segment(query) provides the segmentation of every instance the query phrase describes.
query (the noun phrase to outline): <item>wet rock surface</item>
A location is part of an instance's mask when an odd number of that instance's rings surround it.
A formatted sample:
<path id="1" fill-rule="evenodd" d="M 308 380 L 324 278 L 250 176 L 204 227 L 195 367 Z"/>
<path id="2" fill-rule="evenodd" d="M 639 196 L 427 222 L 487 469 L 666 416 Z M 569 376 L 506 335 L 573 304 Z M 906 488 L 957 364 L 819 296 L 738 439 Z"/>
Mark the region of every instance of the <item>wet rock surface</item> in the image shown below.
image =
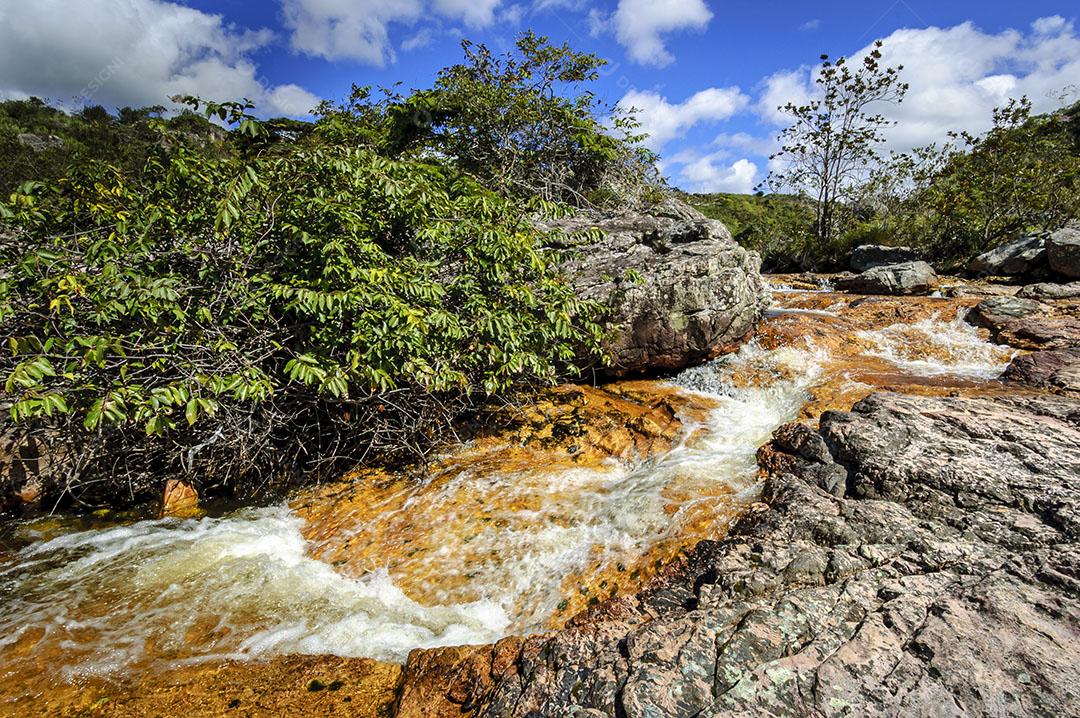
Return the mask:
<path id="1" fill-rule="evenodd" d="M 852 278 L 838 280 L 837 287 L 843 290 L 854 293 L 880 295 L 925 295 L 935 290 L 939 283 L 937 275 L 928 263 L 920 261 L 914 261 L 873 267 Z"/>
<path id="2" fill-rule="evenodd" d="M 610 322 L 615 334 L 609 343 L 616 375 L 665 372 L 698 364 L 734 349 L 761 319 L 770 298 L 759 273 L 760 257 L 736 245 L 726 227 L 680 202 L 668 200 L 651 210 L 651 214 L 630 213 L 611 217 L 575 217 L 548 225 L 571 233 L 596 228 L 603 234 L 598 241 L 570 247 L 564 269 L 581 297 L 610 303 L 614 309 Z"/>
<path id="3" fill-rule="evenodd" d="M 605 608 L 607 618 L 519 643 L 514 660 L 485 658 L 473 694 L 455 683 L 441 698 L 482 716 L 963 715 L 1074 715 L 1080 707 L 1080 490 L 1080 401 L 1043 394 L 984 398 L 938 398 L 879 393 L 844 411 L 822 416 L 820 435 L 830 454 L 803 430 L 779 430 L 775 449 L 796 448 L 788 471 L 767 478 L 761 510 L 751 512 L 723 542 L 702 542 L 677 569 L 640 594 Z M 843 498 L 819 489 L 805 469 L 833 464 L 846 474 Z"/>

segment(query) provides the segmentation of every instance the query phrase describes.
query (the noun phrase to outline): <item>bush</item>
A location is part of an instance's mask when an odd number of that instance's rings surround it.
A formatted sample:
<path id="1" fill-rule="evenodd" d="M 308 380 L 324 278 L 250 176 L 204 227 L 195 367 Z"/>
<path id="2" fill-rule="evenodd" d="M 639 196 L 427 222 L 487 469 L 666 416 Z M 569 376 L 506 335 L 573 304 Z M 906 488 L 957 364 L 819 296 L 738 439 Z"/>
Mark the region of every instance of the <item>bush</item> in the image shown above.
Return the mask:
<path id="1" fill-rule="evenodd" d="M 767 271 L 795 271 L 830 268 L 830 253 L 814 235 L 815 210 L 813 202 L 805 198 L 793 195 L 773 194 L 748 195 L 717 193 L 686 196 L 687 202 L 707 216 L 722 221 L 740 245 L 758 252 L 762 258 L 762 267 Z"/>
<path id="2" fill-rule="evenodd" d="M 170 139 L 163 127 L 166 154 L 133 173 L 102 164 L 84 164 L 56 183 L 25 183 L 0 209 L 0 324 L 12 350 L 0 363 L 12 421 L 6 429 L 24 444 L 45 444 L 53 458 L 42 475 L 48 497 L 82 502 L 140 500 L 157 491 L 164 476 L 186 476 L 202 490 L 252 491 L 266 482 L 337 471 L 357 461 L 422 455 L 461 414 L 489 398 L 554 381 L 572 371 L 573 358 L 598 351 L 601 334 L 594 305 L 583 303 L 557 277 L 530 218 L 558 207 L 507 201 L 442 159 L 388 159 L 359 146 L 286 141 L 250 157 L 208 157 Z M 267 138 L 266 128 L 230 105 L 210 107 L 239 123 L 252 142 Z"/>
<path id="3" fill-rule="evenodd" d="M 955 134 L 953 144 L 920 148 L 909 154 L 895 155 L 875 173 L 860 194 L 870 217 L 864 224 L 865 229 L 894 237 L 896 241 L 922 247 L 927 256 L 946 261 L 962 261 L 1025 233 L 1057 229 L 1080 215 L 1080 105 L 1043 115 L 1032 116 L 1030 103 L 1022 98 L 994 111 L 993 128 L 982 137 L 963 132 Z"/>

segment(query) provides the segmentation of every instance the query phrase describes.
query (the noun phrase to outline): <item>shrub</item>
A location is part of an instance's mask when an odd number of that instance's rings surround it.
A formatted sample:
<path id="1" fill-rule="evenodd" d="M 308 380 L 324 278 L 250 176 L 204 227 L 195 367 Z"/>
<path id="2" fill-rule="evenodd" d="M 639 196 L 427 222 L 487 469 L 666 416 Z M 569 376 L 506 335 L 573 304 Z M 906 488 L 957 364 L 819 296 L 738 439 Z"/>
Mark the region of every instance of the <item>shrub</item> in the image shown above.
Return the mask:
<path id="1" fill-rule="evenodd" d="M 102 164 L 84 164 L 56 183 L 25 183 L 0 208 L 0 321 L 11 350 L 0 363 L 12 419 L 5 431 L 18 433 L 21 443 L 44 443 L 53 458 L 43 476 L 48 497 L 85 502 L 139 500 L 159 489 L 161 477 L 183 475 L 201 488 L 246 493 L 267 482 L 332 471 L 359 460 L 422 455 L 464 412 L 493 396 L 511 397 L 520 389 L 553 381 L 571 371 L 574 357 L 598 351 L 601 332 L 595 306 L 579 301 L 554 272 L 530 218 L 558 207 L 507 201 L 442 159 L 387 159 L 364 147 L 287 141 L 250 157 L 206 157 L 181 144 L 163 143 L 173 149 L 135 174 Z M 238 122 L 250 138 L 266 137 L 266 129 L 235 105 L 209 107 Z"/>

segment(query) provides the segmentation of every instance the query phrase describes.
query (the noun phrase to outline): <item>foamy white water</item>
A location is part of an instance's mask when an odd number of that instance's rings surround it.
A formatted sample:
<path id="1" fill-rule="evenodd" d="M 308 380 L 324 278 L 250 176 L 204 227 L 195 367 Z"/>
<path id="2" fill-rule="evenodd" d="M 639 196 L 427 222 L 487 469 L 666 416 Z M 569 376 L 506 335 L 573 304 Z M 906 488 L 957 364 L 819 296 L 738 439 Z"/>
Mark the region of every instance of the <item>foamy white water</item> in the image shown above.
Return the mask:
<path id="1" fill-rule="evenodd" d="M 536 468 L 514 473 L 464 471 L 449 478 L 405 487 L 406 495 L 393 495 L 381 515 L 399 515 L 429 528 L 438 540 L 436 550 L 404 567 L 426 599 L 420 603 L 401 589 L 403 576 L 376 564 L 360 577 L 312 557 L 301 519 L 286 506 L 240 511 L 220 519 L 147 521 L 126 526 L 68 534 L 24 547 L 0 572 L 0 670 L 33 670 L 34 652 L 45 651 L 61 675 L 157 669 L 168 663 L 293 654 L 329 654 L 401 661 L 412 648 L 491 642 L 505 635 L 543 629 L 566 593 L 565 580 L 602 564 L 636 560 L 654 546 L 685 533 L 709 503 L 753 501 L 757 483 L 756 450 L 778 425 L 796 418 L 812 387 L 827 379 L 829 356 L 808 343 L 769 351 L 750 343 L 733 355 L 684 372 L 672 382 L 684 390 L 706 394 L 718 404 L 701 427 L 689 427 L 682 444 L 655 459 L 613 464 L 598 470 Z M 983 379 L 999 376 L 1014 352 L 988 343 L 965 321 L 934 319 L 857 333 L 860 345 L 908 374 Z M 370 546 L 369 525 L 342 526 L 343 538 Z M 28 637 L 41 635 L 30 652 L 13 649 Z"/>
<path id="2" fill-rule="evenodd" d="M 75 659 L 68 668 L 95 673 L 108 673 L 143 660 L 151 643 L 155 653 L 182 659 L 196 654 L 204 659 L 287 653 L 324 653 L 401 660 L 410 648 L 491 641 L 500 636 L 510 621 L 499 605 L 483 601 L 466 605 L 428 607 L 417 604 L 398 590 L 383 571 L 355 580 L 306 555 L 300 520 L 283 507 L 242 511 L 223 519 L 146 521 L 123 527 L 67 535 L 29 547 L 0 576 L 7 606 L 0 620 L 0 650 L 18 640 L 22 630 L 45 628 L 45 643 L 63 643 Z"/>
<path id="3" fill-rule="evenodd" d="M 855 332 L 856 337 L 870 341 L 873 347 L 867 354 L 884 359 L 906 372 L 918 376 L 936 376 L 949 375 L 973 379 L 994 379 L 1001 375 L 1017 352 L 1010 347 L 991 343 L 985 340 L 980 331 L 957 314 L 950 321 L 937 317 L 924 319 L 910 324 L 900 323 L 881 329 Z M 928 344 L 932 349 L 928 357 L 924 347 Z"/>
<path id="4" fill-rule="evenodd" d="M 766 353 L 751 344 L 733 356 L 684 373 L 675 383 L 689 390 L 707 393 L 719 403 L 699 438 L 655 459 L 594 470 L 534 471 L 526 475 L 459 475 L 423 502 L 437 528 L 441 503 L 453 512 L 453 497 L 466 490 L 480 503 L 498 494 L 502 508 L 488 516 L 483 530 L 467 537 L 447 537 L 445 552 L 431 560 L 447 587 L 434 605 L 421 605 L 403 593 L 384 569 L 354 579 L 309 556 L 300 521 L 286 506 L 242 511 L 221 519 L 148 521 L 122 527 L 69 534 L 27 547 L 0 574 L 0 593 L 7 607 L 0 619 L 0 655 L 27 630 L 45 629 L 41 646 L 62 646 L 69 673 L 112 673 L 154 659 L 181 662 L 297 653 L 371 657 L 400 662 L 412 648 L 490 642 L 504 635 L 541 629 L 563 594 L 563 578 L 602 560 L 634 559 L 657 542 L 677 534 L 697 501 L 717 501 L 702 489 L 719 484 L 749 499 L 756 483 L 755 451 L 778 425 L 793 418 L 806 399 L 805 390 L 820 370 L 819 358 L 809 351 L 786 349 Z M 777 381 L 763 388 L 733 388 L 727 379 L 731 371 L 752 367 L 777 371 Z M 672 501 L 672 489 L 695 496 L 687 501 Z M 417 502 L 406 502 L 401 511 L 412 511 Z"/>

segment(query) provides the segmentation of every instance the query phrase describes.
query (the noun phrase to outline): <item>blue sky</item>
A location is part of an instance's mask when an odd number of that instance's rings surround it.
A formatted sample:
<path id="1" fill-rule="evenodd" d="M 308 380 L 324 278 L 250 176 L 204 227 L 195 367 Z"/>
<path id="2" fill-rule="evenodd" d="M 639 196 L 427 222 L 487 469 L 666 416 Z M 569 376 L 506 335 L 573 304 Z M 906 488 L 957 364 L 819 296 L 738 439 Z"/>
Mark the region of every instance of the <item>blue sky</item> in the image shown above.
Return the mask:
<path id="1" fill-rule="evenodd" d="M 1028 94 L 1040 110 L 1057 105 L 1061 94 L 1080 100 L 1080 42 L 1073 22 L 1078 12 L 1073 2 L 1033 0 L 1027 2 L 895 0 L 807 4 L 785 0 L 738 2 L 707 0 L 265 0 L 0 0 L 0 23 L 7 29 L 0 50 L 0 97 L 42 96 L 73 106 L 89 103 L 111 106 L 156 104 L 181 91 L 222 99 L 245 96 L 255 100 L 263 113 L 301 115 L 319 99 L 344 97 L 351 84 L 428 86 L 440 67 L 458 60 L 463 36 L 498 49 L 509 47 L 516 34 L 528 28 L 602 56 L 609 62 L 597 90 L 608 101 L 638 108 L 673 184 L 695 191 L 748 191 L 768 173 L 768 156 L 783 120 L 774 110 L 783 101 L 804 99 L 813 89 L 811 70 L 820 53 L 857 55 L 876 39 L 885 39 L 887 61 L 905 65 L 904 77 L 913 87 L 905 104 L 881 109 L 897 122 L 889 144 L 898 150 L 941 139 L 952 129 L 985 130 L 992 108 L 1012 96 Z"/>

